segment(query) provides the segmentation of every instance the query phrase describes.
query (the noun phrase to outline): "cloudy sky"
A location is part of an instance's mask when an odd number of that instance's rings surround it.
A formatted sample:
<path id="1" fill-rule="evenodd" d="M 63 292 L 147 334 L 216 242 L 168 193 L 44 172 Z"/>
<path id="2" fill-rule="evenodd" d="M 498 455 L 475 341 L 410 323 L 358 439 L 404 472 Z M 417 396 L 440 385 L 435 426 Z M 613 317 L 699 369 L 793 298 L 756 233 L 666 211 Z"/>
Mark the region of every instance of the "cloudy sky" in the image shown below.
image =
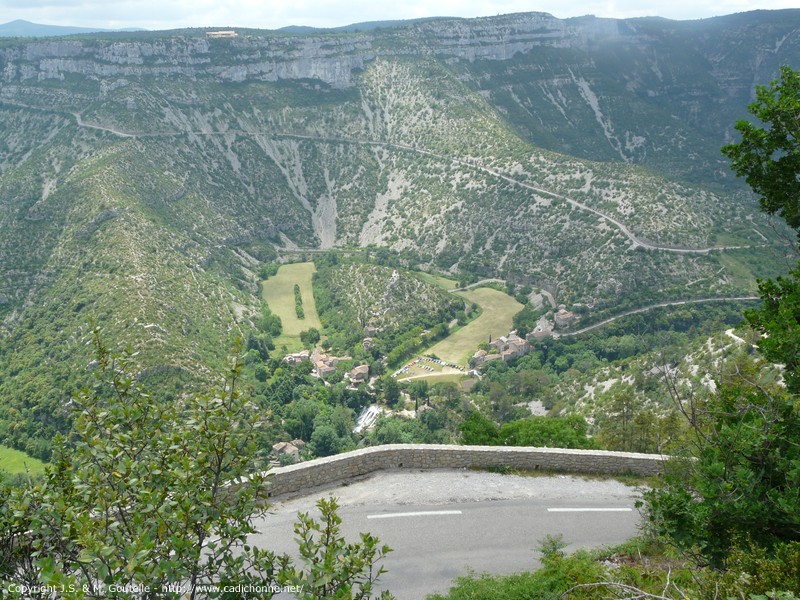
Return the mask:
<path id="1" fill-rule="evenodd" d="M 289 25 L 306 25 L 318 27 L 331 27 L 365 21 L 441 16 L 471 17 L 533 11 L 547 12 L 559 18 L 591 14 L 603 17 L 622 18 L 654 15 L 674 19 L 696 19 L 757 9 L 800 8 L 800 0 L 486 0 L 410 0 L 384 3 L 376 0 L 77 0 L 0 0 L 0 23 L 21 19 L 44 24 L 113 28 L 169 29 L 182 27 L 233 26 L 273 29 Z"/>

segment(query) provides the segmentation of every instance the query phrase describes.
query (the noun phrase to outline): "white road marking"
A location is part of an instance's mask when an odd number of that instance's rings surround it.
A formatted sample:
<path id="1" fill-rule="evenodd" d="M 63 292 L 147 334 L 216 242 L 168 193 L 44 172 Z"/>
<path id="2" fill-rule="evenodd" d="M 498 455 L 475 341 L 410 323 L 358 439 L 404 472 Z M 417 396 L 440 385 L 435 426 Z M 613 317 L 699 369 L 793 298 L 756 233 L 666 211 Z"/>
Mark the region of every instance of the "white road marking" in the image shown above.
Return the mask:
<path id="1" fill-rule="evenodd" d="M 424 511 L 414 512 L 394 513 L 390 513 L 367 515 L 367 519 L 401 518 L 404 517 L 432 516 L 455 515 L 461 515 L 463 511 L 457 510 L 444 510 L 440 511 Z"/>
<path id="2" fill-rule="evenodd" d="M 547 511 L 550 512 L 630 512 L 634 509 L 630 508 L 596 508 L 589 507 L 585 508 L 548 508 Z"/>

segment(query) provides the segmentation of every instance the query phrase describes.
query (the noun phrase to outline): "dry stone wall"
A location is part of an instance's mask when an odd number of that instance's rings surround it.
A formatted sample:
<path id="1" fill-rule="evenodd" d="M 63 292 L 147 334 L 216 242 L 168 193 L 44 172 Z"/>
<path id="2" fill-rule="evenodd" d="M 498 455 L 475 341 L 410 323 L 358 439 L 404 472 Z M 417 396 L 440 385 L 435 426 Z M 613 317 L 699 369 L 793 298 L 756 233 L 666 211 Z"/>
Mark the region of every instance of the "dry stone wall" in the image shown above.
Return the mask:
<path id="1" fill-rule="evenodd" d="M 373 447 L 269 470 L 270 483 L 269 490 L 270 497 L 297 495 L 311 488 L 343 482 L 381 470 L 412 469 L 508 468 L 533 471 L 538 470 L 563 473 L 649 476 L 661 474 L 663 457 L 658 455 L 616 452 L 523 447 L 467 446 L 395 444 Z"/>

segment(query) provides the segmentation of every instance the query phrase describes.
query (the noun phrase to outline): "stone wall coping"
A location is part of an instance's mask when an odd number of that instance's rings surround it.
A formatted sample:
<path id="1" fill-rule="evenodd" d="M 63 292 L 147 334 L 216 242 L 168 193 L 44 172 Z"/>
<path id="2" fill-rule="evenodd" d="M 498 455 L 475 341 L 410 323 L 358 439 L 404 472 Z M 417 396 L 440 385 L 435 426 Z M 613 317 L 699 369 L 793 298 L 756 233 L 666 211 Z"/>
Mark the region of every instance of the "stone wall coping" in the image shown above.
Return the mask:
<path id="1" fill-rule="evenodd" d="M 376 446 L 366 447 L 348 452 L 315 459 L 281 467 L 276 467 L 261 473 L 266 476 L 274 474 L 290 473 L 296 471 L 310 469 L 318 466 L 351 460 L 356 457 L 400 451 L 421 451 L 433 453 L 442 452 L 461 452 L 466 454 L 499 453 L 520 454 L 524 455 L 535 454 L 542 454 L 607 457 L 624 458 L 661 462 L 666 458 L 664 455 L 584 449 L 571 449 L 544 447 L 454 445 L 443 444 L 388 444 Z"/>
<path id="2" fill-rule="evenodd" d="M 660 474 L 665 457 L 661 455 L 597 450 L 504 446 L 469 446 L 434 444 L 390 444 L 363 448 L 344 453 L 271 469 L 261 473 L 270 483 L 267 495 L 273 497 L 302 494 L 306 490 L 351 480 L 382 470 L 418 469 L 510 468 L 579 474 L 621 475 L 630 473 L 643 476 Z"/>

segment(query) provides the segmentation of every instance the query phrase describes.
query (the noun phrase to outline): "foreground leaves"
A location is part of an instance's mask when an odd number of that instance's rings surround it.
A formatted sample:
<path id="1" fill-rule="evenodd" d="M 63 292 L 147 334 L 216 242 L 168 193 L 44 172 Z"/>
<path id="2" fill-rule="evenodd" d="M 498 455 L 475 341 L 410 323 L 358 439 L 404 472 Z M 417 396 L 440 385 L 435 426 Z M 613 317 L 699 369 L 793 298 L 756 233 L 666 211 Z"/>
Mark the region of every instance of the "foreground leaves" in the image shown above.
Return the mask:
<path id="1" fill-rule="evenodd" d="M 129 374 L 132 356 L 112 357 L 95 329 L 97 386 L 76 394 L 74 438 L 57 440 L 55 459 L 43 480 L 17 489 L 2 489 L 0 518 L 0 576 L 9 597 L 50 598 L 54 592 L 63 599 L 120 598 L 187 598 L 230 597 L 223 586 L 235 584 L 237 598 L 265 598 L 282 585 L 328 578 L 325 589 L 348 599 L 352 589 L 359 588 L 358 598 L 366 598 L 381 570 L 373 571 L 373 562 L 383 557 L 388 549 L 377 550 L 377 540 L 366 534 L 360 544 L 346 544 L 331 535 L 339 529 L 335 503 L 325 505 L 322 525 L 303 514 L 303 526 L 331 533 L 307 551 L 301 544 L 301 556 L 324 552 L 326 561 L 309 565 L 309 571 L 325 574 L 307 577 L 304 569 L 296 569 L 289 558 L 246 545 L 256 519 L 266 514 L 266 476 L 252 473 L 256 434 L 262 422 L 257 408 L 236 389 L 241 367 L 237 355 L 231 360 L 223 387 L 172 403 L 157 403 Z"/>

